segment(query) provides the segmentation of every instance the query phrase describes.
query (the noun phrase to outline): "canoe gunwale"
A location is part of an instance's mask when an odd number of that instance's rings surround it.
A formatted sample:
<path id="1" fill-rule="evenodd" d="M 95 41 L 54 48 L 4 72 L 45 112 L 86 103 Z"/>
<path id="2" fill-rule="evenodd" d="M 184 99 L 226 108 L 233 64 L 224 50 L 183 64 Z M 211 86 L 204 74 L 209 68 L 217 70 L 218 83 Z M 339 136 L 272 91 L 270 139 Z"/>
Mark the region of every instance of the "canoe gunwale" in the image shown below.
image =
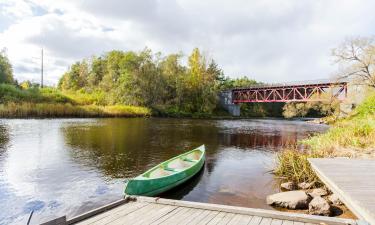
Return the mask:
<path id="1" fill-rule="evenodd" d="M 204 145 L 174 157 L 159 164 L 136 177 L 127 181 L 125 185 L 125 189 L 124 191 L 125 195 L 130 195 L 137 196 L 141 195 L 146 196 L 155 196 L 183 183 L 191 178 L 195 175 L 201 170 L 205 163 L 205 146 Z M 195 151 L 200 153 L 199 159 L 194 159 L 198 157 L 196 155 L 192 157 L 196 162 L 185 168 L 180 169 L 163 176 L 151 178 L 143 176 L 148 173 L 150 173 L 164 165 L 167 165 L 174 160 L 179 159 Z"/>
<path id="2" fill-rule="evenodd" d="M 181 154 L 162 162 L 148 170 L 141 174 L 136 177 L 132 178 L 129 179 L 128 182 L 132 180 L 154 180 L 163 179 L 167 177 L 171 177 L 177 173 L 185 172 L 184 171 L 189 169 L 200 162 L 205 156 L 205 146 L 203 145 L 200 146 L 187 152 Z M 199 159 L 194 162 L 195 163 L 190 166 L 182 169 L 176 170 L 178 169 L 175 170 L 170 174 L 164 176 L 153 178 L 148 177 L 144 176 L 145 174 L 149 173 L 163 165 L 176 159 L 181 158 L 181 157 L 189 154 L 198 150 L 202 152 L 202 153 Z"/>

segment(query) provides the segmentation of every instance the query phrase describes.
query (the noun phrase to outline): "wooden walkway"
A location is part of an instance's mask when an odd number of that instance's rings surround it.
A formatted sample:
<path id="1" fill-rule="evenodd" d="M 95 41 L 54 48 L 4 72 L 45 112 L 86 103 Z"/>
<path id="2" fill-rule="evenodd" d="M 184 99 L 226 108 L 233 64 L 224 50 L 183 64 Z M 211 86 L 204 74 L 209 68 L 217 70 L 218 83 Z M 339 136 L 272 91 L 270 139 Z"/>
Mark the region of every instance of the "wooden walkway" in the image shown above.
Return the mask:
<path id="1" fill-rule="evenodd" d="M 312 167 L 314 169 L 321 181 L 325 183 L 330 190 L 339 196 L 340 200 L 359 218 L 371 224 L 375 224 L 375 160 L 348 159 L 346 158 L 332 158 L 330 159 L 309 159 Z"/>
<path id="2" fill-rule="evenodd" d="M 136 197 L 125 199 L 92 211 L 68 220 L 64 217 L 49 222 L 49 224 L 55 224 L 64 225 L 68 224 L 87 225 L 103 225 L 108 224 L 113 225 L 132 224 L 130 225 L 151 224 L 166 224 L 175 225 L 200 224 L 211 225 L 216 224 L 239 225 L 301 225 L 324 224 L 333 224 L 337 225 L 348 224 L 357 224 L 355 220 L 325 217 L 282 212 L 267 210 L 212 204 L 173 200 L 145 197 Z"/>

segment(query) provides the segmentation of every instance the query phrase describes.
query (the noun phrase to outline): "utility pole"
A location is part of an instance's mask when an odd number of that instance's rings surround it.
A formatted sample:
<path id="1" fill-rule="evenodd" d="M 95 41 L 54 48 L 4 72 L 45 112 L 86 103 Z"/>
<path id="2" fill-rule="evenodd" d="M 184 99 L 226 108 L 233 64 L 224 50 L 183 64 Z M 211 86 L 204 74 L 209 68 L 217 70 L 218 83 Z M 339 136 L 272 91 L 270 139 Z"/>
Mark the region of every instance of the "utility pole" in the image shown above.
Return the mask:
<path id="1" fill-rule="evenodd" d="M 41 88 L 43 88 L 43 49 L 42 47 L 41 54 Z"/>

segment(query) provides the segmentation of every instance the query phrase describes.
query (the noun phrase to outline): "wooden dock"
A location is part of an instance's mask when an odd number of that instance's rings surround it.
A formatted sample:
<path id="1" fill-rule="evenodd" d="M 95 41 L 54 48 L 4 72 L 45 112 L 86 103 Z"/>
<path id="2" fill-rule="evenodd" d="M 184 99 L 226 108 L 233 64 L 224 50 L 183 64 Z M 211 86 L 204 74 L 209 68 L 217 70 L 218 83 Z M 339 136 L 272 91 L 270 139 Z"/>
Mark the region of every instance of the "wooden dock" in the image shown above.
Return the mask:
<path id="1" fill-rule="evenodd" d="M 322 182 L 324 182 L 331 191 L 338 195 L 341 201 L 359 218 L 371 224 L 375 224 L 375 160 L 350 159 L 346 158 L 333 158 L 329 159 L 309 159 L 312 167 Z"/>
<path id="2" fill-rule="evenodd" d="M 129 225 L 152 224 L 166 224 L 175 225 L 200 224 L 211 225 L 216 224 L 239 225 L 297 225 L 330 224 L 338 225 L 349 224 L 357 224 L 357 221 L 349 219 L 334 218 L 301 214 L 249 208 L 194 202 L 145 197 L 131 197 L 119 201 L 68 220 L 64 217 L 45 223 L 49 225 L 53 224 L 64 225 L 70 224 L 85 225 L 102 225 L 107 224 L 114 225 L 131 224 Z"/>

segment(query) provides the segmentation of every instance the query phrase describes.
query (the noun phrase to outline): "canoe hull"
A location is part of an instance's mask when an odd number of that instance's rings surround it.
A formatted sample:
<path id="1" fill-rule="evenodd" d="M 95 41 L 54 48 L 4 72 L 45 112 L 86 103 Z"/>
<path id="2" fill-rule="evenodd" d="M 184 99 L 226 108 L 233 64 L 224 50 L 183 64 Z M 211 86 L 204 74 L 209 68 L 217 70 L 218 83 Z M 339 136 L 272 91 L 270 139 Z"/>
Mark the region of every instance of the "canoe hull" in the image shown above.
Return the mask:
<path id="1" fill-rule="evenodd" d="M 171 189 L 183 183 L 191 178 L 199 172 L 202 168 L 205 162 L 205 157 L 204 146 L 203 148 L 203 154 L 200 160 L 190 167 L 182 171 L 175 173 L 171 175 L 154 179 L 136 179 L 138 178 L 133 179 L 128 182 L 125 190 L 125 194 L 130 195 L 154 196 L 155 196 Z"/>

